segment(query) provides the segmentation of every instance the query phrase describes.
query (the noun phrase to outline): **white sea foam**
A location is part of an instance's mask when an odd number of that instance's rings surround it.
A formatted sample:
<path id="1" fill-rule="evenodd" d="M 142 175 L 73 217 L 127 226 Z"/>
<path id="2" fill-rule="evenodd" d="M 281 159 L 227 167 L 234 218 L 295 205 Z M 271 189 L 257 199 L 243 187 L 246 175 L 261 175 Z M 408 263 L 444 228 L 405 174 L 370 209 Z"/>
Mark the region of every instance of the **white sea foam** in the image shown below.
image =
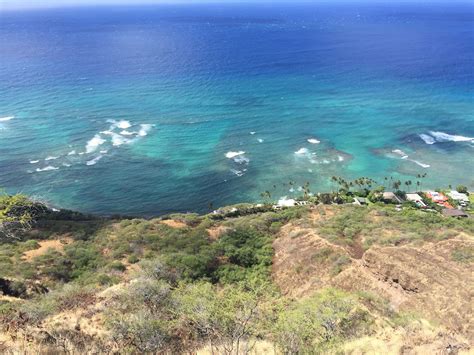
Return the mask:
<path id="1" fill-rule="evenodd" d="M 118 128 L 123 130 L 131 127 L 132 126 L 130 122 L 127 120 L 122 120 L 118 121 L 114 120 L 108 120 L 109 123 L 112 123 L 111 129 Z"/>
<path id="2" fill-rule="evenodd" d="M 66 163 L 61 164 L 65 167 L 69 167 L 72 165 L 68 163 Z"/>
<path id="3" fill-rule="evenodd" d="M 243 151 L 233 152 L 235 151 L 230 151 L 225 154 L 226 158 L 231 159 L 236 157 L 237 156 L 245 154 L 245 152 Z"/>
<path id="4" fill-rule="evenodd" d="M 430 166 L 431 165 L 427 164 L 417 161 L 418 160 L 408 159 L 412 162 L 422 167 L 423 168 L 429 168 Z"/>
<path id="5" fill-rule="evenodd" d="M 338 157 L 338 161 L 340 162 L 344 161 L 344 157 L 339 155 Z"/>
<path id="6" fill-rule="evenodd" d="M 40 160 L 30 160 L 30 164 L 37 164 L 39 161 Z"/>
<path id="7" fill-rule="evenodd" d="M 241 177 L 242 176 L 246 173 L 242 170 L 231 169 L 230 171 L 237 176 Z"/>
<path id="8" fill-rule="evenodd" d="M 474 141 L 474 137 L 468 137 L 457 135 L 451 135 L 444 132 L 434 131 L 430 131 L 429 133 L 439 142 L 445 142 L 449 141 L 456 142 L 469 142 L 473 143 Z"/>
<path id="9" fill-rule="evenodd" d="M 257 134 L 255 133 L 257 132 L 253 131 L 249 133 L 251 134 L 249 135 L 252 135 Z"/>
<path id="10" fill-rule="evenodd" d="M 52 160 L 55 160 L 59 158 L 58 156 L 49 156 L 44 159 L 46 161 Z"/>
<path id="11" fill-rule="evenodd" d="M 0 118 L 0 122 L 4 122 L 9 121 L 15 118 L 14 116 L 5 116 L 7 117 L 2 117 Z"/>
<path id="12" fill-rule="evenodd" d="M 129 140 L 122 136 L 116 133 L 112 133 L 111 138 L 112 136 L 112 145 L 115 146 L 119 146 L 125 144 L 129 142 Z"/>
<path id="13" fill-rule="evenodd" d="M 320 142 L 319 140 L 314 138 L 309 138 L 311 139 L 307 139 L 308 142 L 312 144 L 319 144 Z"/>
<path id="14" fill-rule="evenodd" d="M 69 156 L 74 155 L 77 153 L 75 152 L 77 151 L 74 150 L 70 151 L 67 155 Z"/>
<path id="15" fill-rule="evenodd" d="M 408 157 L 408 155 L 403 151 L 399 149 L 394 149 L 396 150 L 392 150 L 392 154 L 393 153 L 397 154 L 401 156 L 401 159 L 407 159 Z"/>
<path id="16" fill-rule="evenodd" d="M 152 129 L 153 125 L 151 124 L 141 124 L 140 127 L 141 127 L 139 131 L 138 132 L 138 136 L 142 137 L 146 136 L 151 129 Z"/>
<path id="17" fill-rule="evenodd" d="M 95 158 L 86 162 L 86 165 L 91 166 L 91 165 L 95 165 L 101 158 L 102 160 L 102 157 L 104 156 L 100 155 Z"/>
<path id="18" fill-rule="evenodd" d="M 103 154 L 107 154 L 108 152 L 108 150 L 101 150 L 100 153 Z"/>
<path id="19" fill-rule="evenodd" d="M 86 149 L 86 153 L 91 153 L 97 150 L 98 147 L 106 142 L 106 140 L 102 138 L 100 134 L 96 134 L 92 139 L 87 142 Z"/>
<path id="20" fill-rule="evenodd" d="M 260 138 L 257 140 L 259 143 L 263 143 L 264 141 L 264 140 Z"/>
<path id="21" fill-rule="evenodd" d="M 234 162 L 240 164 L 248 164 L 250 161 L 251 160 L 243 155 L 238 155 L 233 158 Z"/>
<path id="22" fill-rule="evenodd" d="M 432 136 L 425 134 L 419 134 L 419 137 L 427 144 L 431 145 L 435 143 L 437 141 Z"/>
<path id="23" fill-rule="evenodd" d="M 44 168 L 37 168 L 36 170 L 37 172 L 50 171 L 57 170 L 60 168 L 52 166 L 47 166 Z"/>
<path id="24" fill-rule="evenodd" d="M 121 135 L 128 136 L 136 134 L 127 130 L 123 130 L 120 132 Z"/>
<path id="25" fill-rule="evenodd" d="M 309 150 L 306 148 L 300 148 L 299 150 L 294 153 L 297 155 L 305 155 L 309 153 Z"/>
<path id="26" fill-rule="evenodd" d="M 314 171 L 312 169 L 308 169 L 308 172 L 311 173 Z"/>
<path id="27" fill-rule="evenodd" d="M 428 164 L 426 164 L 413 159 L 409 159 L 409 156 L 403 151 L 399 149 L 392 150 L 393 153 L 400 155 L 400 157 L 401 159 L 410 161 L 418 165 L 423 168 L 428 168 L 431 166 Z"/>

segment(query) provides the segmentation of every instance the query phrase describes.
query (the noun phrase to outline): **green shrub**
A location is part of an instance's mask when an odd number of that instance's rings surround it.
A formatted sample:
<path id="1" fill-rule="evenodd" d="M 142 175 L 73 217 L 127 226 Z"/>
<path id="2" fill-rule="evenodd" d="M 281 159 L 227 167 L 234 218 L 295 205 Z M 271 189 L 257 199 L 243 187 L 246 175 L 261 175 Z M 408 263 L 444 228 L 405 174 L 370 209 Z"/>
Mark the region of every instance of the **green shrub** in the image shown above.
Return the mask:
<path id="1" fill-rule="evenodd" d="M 337 352 L 337 347 L 345 340 L 361 335 L 368 330 L 372 320 L 367 311 L 360 307 L 356 298 L 344 292 L 333 289 L 326 289 L 305 300 L 298 302 L 281 312 L 274 326 L 273 334 L 275 342 L 283 353 L 294 354 L 300 353 L 305 354 Z"/>
<path id="2" fill-rule="evenodd" d="M 459 248 L 455 249 L 452 253 L 452 259 L 460 263 L 470 263 L 474 262 L 474 248 L 470 247 L 462 247 L 464 248 Z"/>
<path id="3" fill-rule="evenodd" d="M 115 261 L 108 265 L 108 267 L 112 270 L 118 271 L 120 272 L 124 272 L 126 270 L 126 266 L 122 263 L 119 261 Z"/>
<path id="4" fill-rule="evenodd" d="M 466 186 L 462 185 L 458 185 L 456 188 L 456 191 L 460 193 L 468 193 L 468 188 Z"/>
<path id="5" fill-rule="evenodd" d="M 127 260 L 130 264 L 134 264 L 138 262 L 139 262 L 139 257 L 137 255 L 133 254 L 131 254 L 127 259 Z"/>

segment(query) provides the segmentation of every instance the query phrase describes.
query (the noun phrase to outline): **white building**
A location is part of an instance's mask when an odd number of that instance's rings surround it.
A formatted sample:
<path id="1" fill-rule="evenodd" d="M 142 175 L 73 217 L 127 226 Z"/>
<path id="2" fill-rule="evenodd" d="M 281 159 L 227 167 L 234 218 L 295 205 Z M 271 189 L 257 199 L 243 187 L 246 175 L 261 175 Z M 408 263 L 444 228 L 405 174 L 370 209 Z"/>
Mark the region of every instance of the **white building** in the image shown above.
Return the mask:
<path id="1" fill-rule="evenodd" d="M 458 191 L 453 190 L 447 194 L 450 198 L 456 201 L 460 202 L 469 203 L 469 198 L 466 194 L 457 192 Z"/>
<path id="2" fill-rule="evenodd" d="M 278 201 L 277 206 L 281 208 L 286 207 L 292 207 L 296 205 L 296 200 L 292 199 L 287 199 L 286 196 L 285 196 Z"/>
<path id="3" fill-rule="evenodd" d="M 406 195 L 406 199 L 407 201 L 411 201 L 415 203 L 420 207 L 426 207 L 426 205 L 423 201 L 422 197 L 419 195 L 415 193 L 407 193 Z"/>

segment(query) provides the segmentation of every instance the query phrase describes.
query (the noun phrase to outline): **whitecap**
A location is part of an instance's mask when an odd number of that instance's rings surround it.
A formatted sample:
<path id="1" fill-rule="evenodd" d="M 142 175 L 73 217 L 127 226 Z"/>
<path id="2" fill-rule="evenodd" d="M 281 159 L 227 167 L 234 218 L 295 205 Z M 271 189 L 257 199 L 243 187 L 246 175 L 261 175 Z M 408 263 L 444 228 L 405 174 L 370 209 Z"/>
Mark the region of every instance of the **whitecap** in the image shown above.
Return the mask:
<path id="1" fill-rule="evenodd" d="M 127 130 L 122 130 L 120 133 L 121 135 L 128 136 L 136 134 L 133 132 L 131 132 Z"/>
<path id="2" fill-rule="evenodd" d="M 308 172 L 311 173 L 314 171 L 312 169 L 308 169 Z"/>
<path id="3" fill-rule="evenodd" d="M 429 168 L 430 166 L 431 165 L 427 164 L 417 161 L 418 160 L 408 159 L 412 162 L 422 167 L 423 168 Z"/>
<path id="4" fill-rule="evenodd" d="M 151 124 L 141 124 L 140 127 L 141 127 L 138 133 L 138 137 L 139 136 L 143 137 L 147 135 L 150 130 L 152 129 L 153 125 Z"/>
<path id="5" fill-rule="evenodd" d="M 308 142 L 312 144 L 319 144 L 320 142 L 319 140 L 314 138 L 309 138 L 311 139 L 307 139 Z"/>
<path id="6" fill-rule="evenodd" d="M 101 134 L 96 134 L 92 139 L 87 142 L 86 149 L 86 153 L 91 153 L 95 151 L 98 147 L 99 146 L 106 142 L 100 135 Z"/>
<path id="7" fill-rule="evenodd" d="M 230 170 L 230 171 L 237 176 L 241 177 L 242 176 L 244 175 L 244 171 L 233 169 Z"/>
<path id="8" fill-rule="evenodd" d="M 249 135 L 252 135 L 257 134 L 255 133 L 257 132 L 253 131 L 249 133 L 251 134 Z"/>
<path id="9" fill-rule="evenodd" d="M 125 144 L 129 142 L 129 140 L 118 134 L 114 133 L 112 135 L 112 145 L 115 146 L 119 146 L 123 144 Z"/>
<path id="10" fill-rule="evenodd" d="M 239 155 L 233 158 L 233 159 L 235 163 L 242 164 L 248 164 L 250 161 L 251 160 L 243 155 Z"/>
<path id="11" fill-rule="evenodd" d="M 77 151 L 74 150 L 70 151 L 67 155 L 69 156 L 74 155 L 77 153 L 75 152 Z"/>
<path id="12" fill-rule="evenodd" d="M 107 154 L 108 152 L 108 150 L 101 150 L 100 153 L 103 154 Z"/>
<path id="13" fill-rule="evenodd" d="M 343 157 L 339 155 L 338 157 L 338 161 L 340 162 L 344 161 L 344 157 Z"/>
<path id="14" fill-rule="evenodd" d="M 263 143 L 264 141 L 264 140 L 260 138 L 257 140 L 259 143 Z"/>
<path id="15" fill-rule="evenodd" d="M 36 170 L 37 172 L 50 171 L 56 170 L 60 169 L 58 167 L 50 166 L 45 166 L 47 167 L 40 169 L 42 168 L 37 168 Z"/>
<path id="16" fill-rule="evenodd" d="M 429 133 L 439 142 L 445 142 L 449 141 L 456 142 L 469 142 L 474 143 L 474 137 L 468 137 L 457 135 L 451 135 L 444 132 L 434 131 L 430 131 Z"/>
<path id="17" fill-rule="evenodd" d="M 45 161 L 54 160 L 58 159 L 60 157 L 54 156 L 49 156 L 44 159 Z"/>
<path id="18" fill-rule="evenodd" d="M 102 157 L 104 156 L 100 155 L 95 158 L 86 162 L 86 165 L 88 166 L 95 165 L 101 158 L 102 160 Z"/>
<path id="19" fill-rule="evenodd" d="M 0 122 L 4 122 L 9 121 L 15 118 L 15 116 L 9 116 L 5 117 L 1 117 L 0 119 Z"/>
<path id="20" fill-rule="evenodd" d="M 235 151 L 230 151 L 225 154 L 226 158 L 231 159 L 236 157 L 237 156 L 245 154 L 245 152 L 243 151 L 233 152 Z"/>
<path id="21" fill-rule="evenodd" d="M 427 144 L 431 145 L 435 143 L 437 141 L 432 136 L 425 134 L 419 134 L 419 137 Z"/>
<path id="22" fill-rule="evenodd" d="M 306 148 L 300 148 L 299 150 L 294 153 L 297 155 L 304 155 L 309 153 L 309 150 Z"/>
<path id="23" fill-rule="evenodd" d="M 394 149 L 396 150 L 392 150 L 392 154 L 393 153 L 397 154 L 401 156 L 401 159 L 407 159 L 408 157 L 408 155 L 403 151 L 399 149 Z"/>
<path id="24" fill-rule="evenodd" d="M 61 164 L 65 167 L 69 167 L 72 165 L 68 163 L 66 163 Z"/>
<path id="25" fill-rule="evenodd" d="M 118 128 L 123 130 L 131 127 L 132 126 L 130 122 L 126 120 L 122 120 L 118 121 L 114 120 L 107 120 L 107 122 L 112 123 L 112 125 L 110 129 Z"/>
<path id="26" fill-rule="evenodd" d="M 39 162 L 39 160 L 30 160 L 30 162 L 29 160 L 30 164 L 35 164 Z"/>

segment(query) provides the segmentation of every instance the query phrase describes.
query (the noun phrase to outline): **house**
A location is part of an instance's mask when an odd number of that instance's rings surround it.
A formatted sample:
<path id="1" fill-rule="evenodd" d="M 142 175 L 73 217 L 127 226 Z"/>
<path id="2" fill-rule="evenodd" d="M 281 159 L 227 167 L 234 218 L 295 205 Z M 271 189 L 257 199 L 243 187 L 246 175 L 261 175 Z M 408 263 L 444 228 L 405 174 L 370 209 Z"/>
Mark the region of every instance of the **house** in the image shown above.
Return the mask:
<path id="1" fill-rule="evenodd" d="M 366 198 L 358 197 L 354 197 L 354 199 L 352 200 L 354 200 L 353 204 L 361 206 L 363 205 L 367 205 L 368 202 Z"/>
<path id="2" fill-rule="evenodd" d="M 391 192 L 383 192 L 382 196 L 382 200 L 387 203 L 392 203 L 399 204 L 403 202 L 401 198 L 396 195 L 395 193 Z"/>
<path id="3" fill-rule="evenodd" d="M 427 197 L 440 206 L 450 209 L 454 208 L 448 201 L 448 197 L 442 193 L 441 192 L 431 191 L 430 191 L 425 192 L 425 193 Z"/>
<path id="4" fill-rule="evenodd" d="M 469 198 L 467 194 L 456 192 L 458 191 L 453 190 L 447 194 L 452 200 L 457 201 L 460 205 L 464 207 L 468 205 L 469 203 Z"/>
<path id="5" fill-rule="evenodd" d="M 287 199 L 286 196 L 285 196 L 278 201 L 277 205 L 273 206 L 274 209 L 280 209 L 290 207 L 294 207 L 296 204 L 296 200 L 292 199 Z"/>
<path id="6" fill-rule="evenodd" d="M 470 216 L 466 212 L 458 209 L 443 209 L 442 211 L 442 215 L 446 217 L 452 217 L 463 218 L 467 218 Z"/>
<path id="7" fill-rule="evenodd" d="M 422 207 L 423 208 L 427 207 L 426 205 L 423 201 L 422 197 L 416 193 L 407 193 L 406 196 L 406 200 L 409 201 L 414 202 L 418 207 Z"/>

